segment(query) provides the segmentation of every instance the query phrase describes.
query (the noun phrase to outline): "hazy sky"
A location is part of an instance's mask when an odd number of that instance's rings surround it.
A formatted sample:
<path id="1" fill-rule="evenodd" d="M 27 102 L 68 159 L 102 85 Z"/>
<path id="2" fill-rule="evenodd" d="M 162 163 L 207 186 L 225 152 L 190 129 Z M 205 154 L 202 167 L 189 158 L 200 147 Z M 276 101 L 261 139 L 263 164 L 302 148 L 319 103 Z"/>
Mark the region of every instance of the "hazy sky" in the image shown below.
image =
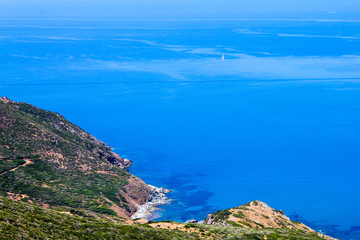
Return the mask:
<path id="1" fill-rule="evenodd" d="M 39 17 L 43 18 L 60 17 L 93 18 L 215 18 L 238 17 L 261 14 L 269 14 L 269 12 L 274 15 L 307 12 L 331 12 L 352 10 L 360 10 L 360 0 L 0 0 L 0 17 Z"/>

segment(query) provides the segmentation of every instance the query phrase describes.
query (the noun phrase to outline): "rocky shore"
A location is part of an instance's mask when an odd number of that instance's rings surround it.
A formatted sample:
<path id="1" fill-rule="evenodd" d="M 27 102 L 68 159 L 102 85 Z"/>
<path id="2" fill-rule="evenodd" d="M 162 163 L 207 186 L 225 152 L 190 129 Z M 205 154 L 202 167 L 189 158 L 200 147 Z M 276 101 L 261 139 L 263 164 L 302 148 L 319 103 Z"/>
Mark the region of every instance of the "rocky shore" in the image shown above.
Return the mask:
<path id="1" fill-rule="evenodd" d="M 153 218 L 153 212 L 158 209 L 158 206 L 162 205 L 171 204 L 172 200 L 168 198 L 165 194 L 171 192 L 171 190 L 170 189 L 160 188 L 150 185 L 148 185 L 148 188 L 150 193 L 150 197 L 148 201 L 144 204 L 137 207 L 137 211 L 131 216 L 131 219 L 136 219 L 140 218 L 150 220 Z"/>

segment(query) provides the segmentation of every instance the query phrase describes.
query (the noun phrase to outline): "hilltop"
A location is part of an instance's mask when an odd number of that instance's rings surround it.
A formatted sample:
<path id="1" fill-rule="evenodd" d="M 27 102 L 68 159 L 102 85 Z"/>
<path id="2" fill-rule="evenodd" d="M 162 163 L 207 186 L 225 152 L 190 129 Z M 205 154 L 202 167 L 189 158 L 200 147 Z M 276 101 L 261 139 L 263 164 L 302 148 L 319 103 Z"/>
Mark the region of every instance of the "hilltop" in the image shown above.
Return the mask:
<path id="1" fill-rule="evenodd" d="M 238 207 L 218 211 L 214 213 L 208 215 L 204 222 L 206 224 L 214 225 L 233 226 L 244 228 L 283 229 L 291 229 L 311 233 L 316 233 L 317 235 L 326 239 L 335 239 L 322 234 L 317 232 L 312 229 L 304 224 L 297 221 L 292 221 L 285 215 L 283 211 L 274 209 L 269 206 L 263 202 L 255 200 Z"/>

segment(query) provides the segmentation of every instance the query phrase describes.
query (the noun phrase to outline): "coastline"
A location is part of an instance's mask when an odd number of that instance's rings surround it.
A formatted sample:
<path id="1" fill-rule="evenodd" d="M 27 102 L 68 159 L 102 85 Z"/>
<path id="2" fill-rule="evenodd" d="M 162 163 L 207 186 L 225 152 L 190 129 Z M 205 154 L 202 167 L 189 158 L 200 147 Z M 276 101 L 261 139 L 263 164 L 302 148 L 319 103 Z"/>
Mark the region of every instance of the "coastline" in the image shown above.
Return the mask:
<path id="1" fill-rule="evenodd" d="M 165 194 L 173 191 L 169 190 L 171 189 L 166 189 L 162 187 L 160 188 L 151 185 L 147 185 L 150 192 L 150 197 L 148 201 L 145 204 L 137 206 L 137 210 L 131 217 L 131 219 L 139 219 L 139 218 L 143 219 L 150 220 L 154 219 L 153 214 L 153 212 L 159 209 L 158 206 L 163 205 L 171 204 L 173 200 L 168 198 Z"/>

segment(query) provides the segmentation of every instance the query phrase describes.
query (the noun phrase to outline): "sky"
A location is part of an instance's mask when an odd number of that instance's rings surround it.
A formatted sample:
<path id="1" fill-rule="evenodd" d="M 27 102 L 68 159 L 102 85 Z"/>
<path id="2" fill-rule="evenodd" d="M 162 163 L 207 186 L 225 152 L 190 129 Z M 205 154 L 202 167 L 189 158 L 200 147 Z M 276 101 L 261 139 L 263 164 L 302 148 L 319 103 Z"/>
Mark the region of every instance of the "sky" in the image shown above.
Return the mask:
<path id="1" fill-rule="evenodd" d="M 231 18 L 267 15 L 292 16 L 293 14 L 321 12 L 332 13 L 351 11 L 360 11 L 360 0 L 256 0 L 60 0 L 0 0 L 0 18 L 102 18 L 134 19 L 153 18 Z"/>

